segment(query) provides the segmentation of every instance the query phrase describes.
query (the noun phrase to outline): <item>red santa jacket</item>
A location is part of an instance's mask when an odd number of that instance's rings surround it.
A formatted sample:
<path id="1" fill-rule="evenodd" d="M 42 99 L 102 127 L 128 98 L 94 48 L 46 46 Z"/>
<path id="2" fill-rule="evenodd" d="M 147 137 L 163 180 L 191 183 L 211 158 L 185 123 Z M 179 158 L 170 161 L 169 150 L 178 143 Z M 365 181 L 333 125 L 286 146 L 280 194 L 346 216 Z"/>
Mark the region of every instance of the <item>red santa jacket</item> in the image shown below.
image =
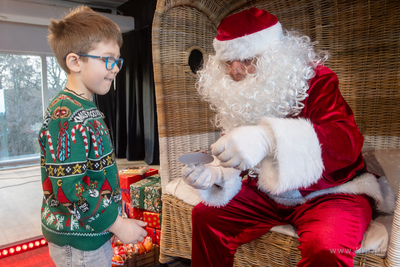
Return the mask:
<path id="1" fill-rule="evenodd" d="M 336 74 L 326 67 L 319 67 L 316 72 L 316 76 L 311 80 L 308 95 L 304 102 L 304 107 L 298 117 L 308 119 L 312 125 L 321 147 L 321 155 L 324 168 L 320 177 L 317 182 L 305 188 L 298 189 L 303 197 L 314 191 L 328 188 L 342 184 L 355 177 L 357 173 L 365 172 L 365 165 L 361 151 L 363 146 L 364 138 L 360 132 L 355 122 L 353 112 L 346 102 L 343 98 L 339 90 L 339 82 Z"/>
<path id="2" fill-rule="evenodd" d="M 364 139 L 355 122 L 353 112 L 341 95 L 337 75 L 326 67 L 320 66 L 315 70 L 317 75 L 309 81 L 308 97 L 303 101 L 304 107 L 299 115 L 293 118 L 283 118 L 265 117 L 259 123 L 269 126 L 274 134 L 276 141 L 276 150 L 271 153 L 258 164 L 258 185 L 260 190 L 266 193 L 279 203 L 290 206 L 304 203 L 309 200 L 321 195 L 342 193 L 349 194 L 366 194 L 374 198 L 379 211 L 390 212 L 395 208 L 394 194 L 387 194 L 390 187 L 385 178 L 378 179 L 366 170 L 361 150 L 363 145 Z M 240 188 L 239 179 L 227 179 L 223 188 L 213 188 L 199 192 L 205 203 L 214 206 L 220 206 L 226 204 Z"/>

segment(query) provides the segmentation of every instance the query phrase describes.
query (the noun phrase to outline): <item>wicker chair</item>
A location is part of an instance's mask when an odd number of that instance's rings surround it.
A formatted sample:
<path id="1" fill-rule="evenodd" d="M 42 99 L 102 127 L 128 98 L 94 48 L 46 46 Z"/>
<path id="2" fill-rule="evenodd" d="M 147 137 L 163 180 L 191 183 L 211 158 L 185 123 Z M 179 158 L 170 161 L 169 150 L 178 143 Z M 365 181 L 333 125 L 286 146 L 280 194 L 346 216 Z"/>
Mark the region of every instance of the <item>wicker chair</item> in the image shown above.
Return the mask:
<path id="1" fill-rule="evenodd" d="M 337 73 L 341 84 L 340 88 L 344 97 L 354 111 L 357 123 L 365 139 L 364 149 L 400 148 L 400 123 L 398 117 L 399 112 L 400 86 L 400 0 L 377 0 L 373 1 L 357 0 L 279 0 L 275 1 L 225 0 L 158 0 L 153 23 L 153 55 L 160 144 L 160 165 L 163 193 L 168 182 L 180 176 L 182 165 L 176 160 L 180 155 L 194 150 L 207 148 L 221 136 L 210 122 L 214 115 L 209 109 L 207 104 L 200 100 L 195 87 L 196 76 L 188 63 L 192 54 L 199 50 L 206 60 L 208 54 L 213 53 L 212 41 L 216 35 L 219 22 L 228 15 L 253 6 L 266 9 L 277 16 L 285 29 L 297 29 L 319 42 L 317 49 L 327 49 L 332 56 L 326 65 Z M 163 194 L 163 223 L 161 241 L 160 263 L 166 263 L 170 257 L 191 258 L 191 212 L 193 207 L 168 194 Z M 295 266 L 301 257 L 297 247 L 299 243 L 296 238 L 273 232 L 268 233 L 249 243 L 240 246 L 235 256 L 235 266 Z M 400 201 L 398 200 L 387 257 L 383 259 L 371 254 L 358 254 L 354 261 L 354 266 L 400 266 Z"/>

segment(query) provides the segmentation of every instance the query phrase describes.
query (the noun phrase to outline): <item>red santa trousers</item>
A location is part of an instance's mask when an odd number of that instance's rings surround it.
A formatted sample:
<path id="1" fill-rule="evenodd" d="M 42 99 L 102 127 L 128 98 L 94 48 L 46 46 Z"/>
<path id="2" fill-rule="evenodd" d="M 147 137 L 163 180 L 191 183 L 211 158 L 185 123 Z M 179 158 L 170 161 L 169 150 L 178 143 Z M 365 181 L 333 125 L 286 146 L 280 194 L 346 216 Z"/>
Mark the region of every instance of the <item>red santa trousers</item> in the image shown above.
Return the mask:
<path id="1" fill-rule="evenodd" d="M 296 228 L 298 232 L 302 259 L 297 266 L 314 266 L 318 267 L 339 266 L 353 266 L 354 251 L 360 248 L 363 235 L 369 225 L 372 215 L 372 199 L 365 195 L 348 195 L 344 194 L 324 195 L 311 200 L 301 205 L 289 207 L 278 204 L 263 193 L 257 189 L 256 180 L 243 182 L 241 191 L 225 206 L 218 208 L 210 207 L 200 203 L 192 210 L 192 223 L 193 227 L 192 244 L 192 257 L 191 266 L 196 267 L 202 267 L 213 266 L 218 267 L 233 266 L 234 255 L 238 246 L 255 239 L 269 231 L 273 226 L 291 224 Z"/>

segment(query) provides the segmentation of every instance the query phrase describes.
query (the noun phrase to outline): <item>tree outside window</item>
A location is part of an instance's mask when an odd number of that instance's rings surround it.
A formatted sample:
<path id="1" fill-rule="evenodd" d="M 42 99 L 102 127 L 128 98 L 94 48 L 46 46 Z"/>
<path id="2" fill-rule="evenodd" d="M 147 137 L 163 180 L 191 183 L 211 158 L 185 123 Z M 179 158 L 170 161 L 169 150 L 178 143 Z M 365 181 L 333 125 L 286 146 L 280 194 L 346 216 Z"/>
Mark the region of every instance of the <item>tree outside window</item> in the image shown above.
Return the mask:
<path id="1" fill-rule="evenodd" d="M 0 54 L 0 161 L 39 155 L 38 134 L 43 118 L 43 105 L 48 103 L 42 103 L 42 64 L 40 56 L 30 55 Z M 47 88 L 48 102 L 66 85 L 66 74 L 58 65 L 55 57 L 46 57 L 47 73 Z"/>

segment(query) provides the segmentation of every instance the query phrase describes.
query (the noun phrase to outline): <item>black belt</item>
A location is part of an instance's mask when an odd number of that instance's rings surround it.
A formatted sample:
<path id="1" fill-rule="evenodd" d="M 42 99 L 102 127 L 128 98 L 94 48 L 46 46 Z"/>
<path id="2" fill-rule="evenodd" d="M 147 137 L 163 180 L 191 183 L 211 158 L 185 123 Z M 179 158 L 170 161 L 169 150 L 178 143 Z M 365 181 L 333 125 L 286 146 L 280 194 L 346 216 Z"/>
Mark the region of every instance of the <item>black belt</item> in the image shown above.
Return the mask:
<path id="1" fill-rule="evenodd" d="M 356 172 L 354 176 L 346 182 L 352 181 L 355 178 L 367 172 L 367 163 L 366 165 L 365 159 L 363 159 L 364 165 L 365 166 L 361 169 L 357 171 Z"/>

